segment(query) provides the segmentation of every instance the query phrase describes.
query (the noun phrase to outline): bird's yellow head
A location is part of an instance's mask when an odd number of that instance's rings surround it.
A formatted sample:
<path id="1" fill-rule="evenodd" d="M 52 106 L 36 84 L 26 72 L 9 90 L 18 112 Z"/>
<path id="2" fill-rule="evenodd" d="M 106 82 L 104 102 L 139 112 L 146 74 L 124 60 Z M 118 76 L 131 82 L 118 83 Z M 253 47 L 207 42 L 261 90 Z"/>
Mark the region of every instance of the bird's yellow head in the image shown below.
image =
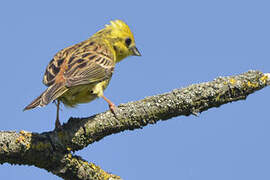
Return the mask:
<path id="1" fill-rule="evenodd" d="M 110 21 L 111 24 L 106 26 L 101 32 L 103 32 L 99 34 L 103 34 L 107 37 L 104 38 L 109 40 L 108 41 L 114 50 L 116 55 L 116 62 L 118 62 L 128 56 L 142 56 L 136 47 L 134 37 L 130 29 L 127 24 L 120 20 Z"/>

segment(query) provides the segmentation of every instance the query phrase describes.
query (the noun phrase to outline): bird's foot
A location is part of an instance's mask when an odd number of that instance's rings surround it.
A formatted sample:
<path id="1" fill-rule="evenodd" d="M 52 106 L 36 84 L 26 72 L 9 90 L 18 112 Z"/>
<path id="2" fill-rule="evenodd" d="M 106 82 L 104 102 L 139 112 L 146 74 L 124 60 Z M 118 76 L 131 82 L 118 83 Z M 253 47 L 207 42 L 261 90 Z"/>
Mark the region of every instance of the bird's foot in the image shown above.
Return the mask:
<path id="1" fill-rule="evenodd" d="M 62 130 L 63 128 L 59 120 L 60 119 L 56 119 L 55 124 L 55 130 Z"/>
<path id="2" fill-rule="evenodd" d="M 116 115 L 116 111 L 117 107 L 116 108 L 115 104 L 111 103 L 109 103 L 109 108 L 114 115 Z"/>

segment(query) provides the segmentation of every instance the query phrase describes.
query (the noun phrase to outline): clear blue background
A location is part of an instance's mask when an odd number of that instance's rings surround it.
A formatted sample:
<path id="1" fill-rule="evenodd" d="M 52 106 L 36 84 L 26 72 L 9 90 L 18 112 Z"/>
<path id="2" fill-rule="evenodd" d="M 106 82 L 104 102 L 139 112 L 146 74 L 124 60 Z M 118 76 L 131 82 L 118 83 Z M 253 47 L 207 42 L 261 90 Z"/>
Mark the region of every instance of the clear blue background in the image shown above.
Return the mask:
<path id="1" fill-rule="evenodd" d="M 56 109 L 54 104 L 22 113 L 23 108 L 46 88 L 42 83 L 43 73 L 49 61 L 58 50 L 86 39 L 113 19 L 121 19 L 127 22 L 134 33 L 137 45 L 143 56 L 128 58 L 117 65 L 112 81 L 104 94 L 116 104 L 138 100 L 148 96 L 166 92 L 195 83 L 210 81 L 219 76 L 238 74 L 253 69 L 270 72 L 270 44 L 269 1 L 230 0 L 222 1 L 197 0 L 189 1 L 103 1 L 68 1 L 64 0 L 28 1 L 0 1 L 0 33 L 1 69 L 0 74 L 1 130 L 25 130 L 33 132 L 49 131 L 53 129 Z M 236 102 L 203 112 L 199 117 L 179 117 L 134 131 L 128 131 L 107 137 L 76 153 L 90 162 L 94 162 L 105 170 L 121 176 L 125 180 L 173 179 L 194 180 L 256 180 L 270 180 L 269 109 L 270 88 L 266 88 L 248 97 L 246 101 Z M 33 167 L 4 164 L 0 166 L 0 179 L 25 179 L 54 180 L 59 178 L 44 170 Z M 69 117 L 84 117 L 108 110 L 106 102 L 101 99 L 82 105 L 75 109 L 62 108 L 61 121 L 66 122 Z"/>

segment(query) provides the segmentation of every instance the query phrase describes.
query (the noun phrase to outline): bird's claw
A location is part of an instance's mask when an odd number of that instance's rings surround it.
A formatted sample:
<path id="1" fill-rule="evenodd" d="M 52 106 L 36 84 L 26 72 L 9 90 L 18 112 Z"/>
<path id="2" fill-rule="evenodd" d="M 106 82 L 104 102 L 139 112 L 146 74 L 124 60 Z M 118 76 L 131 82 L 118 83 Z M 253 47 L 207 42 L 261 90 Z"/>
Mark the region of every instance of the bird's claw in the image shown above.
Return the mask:
<path id="1" fill-rule="evenodd" d="M 117 107 L 112 103 L 110 105 L 109 103 L 109 108 L 114 115 L 116 115 L 116 111 Z"/>
<path id="2" fill-rule="evenodd" d="M 55 130 L 62 130 L 63 128 L 59 120 L 60 119 L 56 119 L 55 124 Z"/>

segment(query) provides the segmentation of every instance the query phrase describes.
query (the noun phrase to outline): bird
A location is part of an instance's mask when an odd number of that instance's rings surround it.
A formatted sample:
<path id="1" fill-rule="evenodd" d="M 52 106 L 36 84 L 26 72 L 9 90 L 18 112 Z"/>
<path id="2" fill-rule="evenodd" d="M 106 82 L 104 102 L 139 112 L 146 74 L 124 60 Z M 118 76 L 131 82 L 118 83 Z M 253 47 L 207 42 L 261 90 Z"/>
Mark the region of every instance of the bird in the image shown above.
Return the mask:
<path id="1" fill-rule="evenodd" d="M 97 98 L 103 98 L 108 104 L 110 109 L 114 114 L 116 107 L 113 102 L 104 96 L 104 91 L 108 85 L 112 77 L 116 63 L 117 63 L 129 56 L 142 56 L 135 44 L 134 36 L 129 27 L 123 20 L 110 21 L 110 24 L 106 24 L 104 28 L 96 32 L 96 33 L 86 40 L 71 46 L 65 48 L 56 53 L 46 68 L 43 78 L 43 82 L 48 88 L 39 96 L 23 109 L 24 111 L 38 107 L 43 107 L 47 105 L 51 102 L 55 102 L 57 107 L 55 126 L 55 129 L 61 129 L 62 127 L 59 118 L 60 103 L 62 103 L 68 107 L 75 107 L 79 104 L 83 103 L 87 103 Z"/>

